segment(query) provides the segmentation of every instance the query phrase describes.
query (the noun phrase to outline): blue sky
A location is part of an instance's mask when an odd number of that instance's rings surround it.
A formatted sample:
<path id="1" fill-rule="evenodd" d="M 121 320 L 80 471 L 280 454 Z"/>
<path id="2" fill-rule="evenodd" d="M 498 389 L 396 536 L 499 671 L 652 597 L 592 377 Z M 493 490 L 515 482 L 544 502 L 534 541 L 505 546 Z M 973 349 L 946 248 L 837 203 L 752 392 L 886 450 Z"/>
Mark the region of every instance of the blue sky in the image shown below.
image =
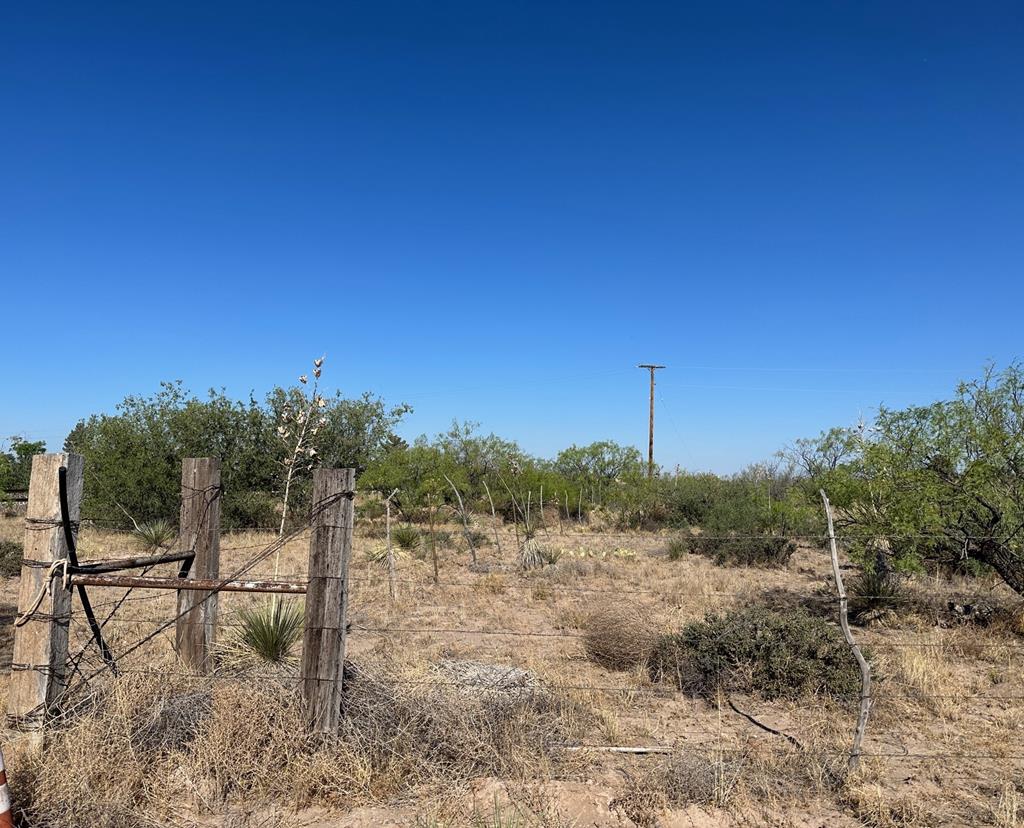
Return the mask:
<path id="1" fill-rule="evenodd" d="M 5 363 L 0 384 L 0 435 L 22 434 L 58 445 L 76 420 L 171 378 L 244 396 L 291 380 L 325 352 L 327 385 L 413 404 L 403 434 L 436 433 L 454 418 L 474 420 L 540 454 L 603 437 L 645 446 L 648 389 L 637 362 L 664 362 L 658 385 L 658 459 L 666 465 L 730 472 L 794 439 L 869 414 L 881 403 L 898 407 L 947 395 L 958 379 L 1021 356 L 1024 244 L 1024 15 L 1011 3 L 279 3 L 24 4 L 7 8 L 1 33 L 0 246 Z"/>

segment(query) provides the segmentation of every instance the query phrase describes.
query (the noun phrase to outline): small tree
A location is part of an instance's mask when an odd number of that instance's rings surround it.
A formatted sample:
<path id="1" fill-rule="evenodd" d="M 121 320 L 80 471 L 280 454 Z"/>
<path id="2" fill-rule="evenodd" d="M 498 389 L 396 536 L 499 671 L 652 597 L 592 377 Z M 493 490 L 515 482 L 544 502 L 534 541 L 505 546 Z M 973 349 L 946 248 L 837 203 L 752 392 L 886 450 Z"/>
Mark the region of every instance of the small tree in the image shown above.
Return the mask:
<path id="1" fill-rule="evenodd" d="M 979 380 L 959 384 L 954 399 L 900 410 L 881 409 L 872 429 L 860 429 L 851 453 L 820 471 L 818 478 L 840 511 L 840 524 L 854 529 L 864 539 L 860 551 L 869 560 L 879 551 L 892 558 L 899 567 L 912 568 L 927 560 L 949 563 L 972 559 L 992 567 L 1015 592 L 1024 595 L 1024 372 L 1017 363 L 1000 372 L 990 367 Z"/>
<path id="2" fill-rule="evenodd" d="M 8 439 L 5 450 L 0 444 L 0 493 L 7 491 L 22 491 L 28 488 L 32 462 L 32 457 L 36 454 L 45 452 L 45 441 L 30 441 L 18 436 L 13 436 Z"/>

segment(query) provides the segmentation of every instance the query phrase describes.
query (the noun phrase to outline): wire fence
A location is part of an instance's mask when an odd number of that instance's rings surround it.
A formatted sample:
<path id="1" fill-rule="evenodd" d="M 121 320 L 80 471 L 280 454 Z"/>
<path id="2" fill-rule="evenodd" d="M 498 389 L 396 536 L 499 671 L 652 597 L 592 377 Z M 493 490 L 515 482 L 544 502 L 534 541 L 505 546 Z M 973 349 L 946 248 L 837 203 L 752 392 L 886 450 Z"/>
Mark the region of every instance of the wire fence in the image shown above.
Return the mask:
<path id="1" fill-rule="evenodd" d="M 777 598 L 772 586 L 755 582 L 738 589 L 720 589 L 706 583 L 617 584 L 609 586 L 558 582 L 542 574 L 524 573 L 506 565 L 492 571 L 476 570 L 465 560 L 455 576 L 432 577 L 428 562 L 396 568 L 393 578 L 367 560 L 345 575 L 325 577 L 349 582 L 350 622 L 347 632 L 353 647 L 368 655 L 375 648 L 424 650 L 423 638 L 445 650 L 444 642 L 516 642 L 515 661 L 542 665 L 525 680 L 521 668 L 511 666 L 484 680 L 453 676 L 442 658 L 422 677 L 388 673 L 386 682 L 397 688 L 475 696 L 482 703 L 496 695 L 558 694 L 592 703 L 606 696 L 616 709 L 624 705 L 655 715 L 660 704 L 683 700 L 695 706 L 687 713 L 676 712 L 670 724 L 655 729 L 657 745 L 649 745 L 638 732 L 620 739 L 631 744 L 578 740 L 563 742 L 552 736 L 551 750 L 648 752 L 713 751 L 713 755 L 746 755 L 751 734 L 776 733 L 799 745 L 791 735 L 774 730 L 745 713 L 723 720 L 722 702 L 688 696 L 671 683 L 634 673 L 615 681 L 584 679 L 586 632 L 549 617 L 543 629 L 481 623 L 477 606 L 463 602 L 462 591 L 483 591 L 494 617 L 522 614 L 524 594 L 541 591 L 557 605 L 562 599 L 584 609 L 619 598 L 648 599 L 650 605 L 666 604 L 684 587 L 694 599 L 730 604 L 770 603 Z M 93 609 L 104 616 L 101 626 L 114 650 L 118 674 L 173 682 L 185 679 L 203 682 L 250 684 L 254 675 L 244 669 L 224 668 L 198 678 L 172 663 L 173 624 L 180 615 L 175 591 L 126 590 L 109 600 L 93 587 Z M 944 764 L 982 761 L 1024 763 L 1024 756 L 1013 743 L 999 751 L 964 734 L 935 739 L 925 751 L 911 733 L 870 729 L 861 757 L 883 763 Z M 995 709 L 1011 712 L 1024 701 L 1024 692 L 1011 680 L 1005 688 L 970 686 L 959 692 L 939 692 L 884 676 L 874 686 L 870 699 L 874 705 L 898 701 L 918 705 L 955 705 L 965 714 L 990 716 Z M 73 715 L 101 691 L 111 668 L 101 659 L 90 630 L 76 603 L 69 618 L 69 638 L 78 648 L 69 661 L 68 715 Z M 870 646 L 880 653 L 916 650 L 923 653 L 967 651 L 1020 672 L 1018 658 L 1024 654 L 1024 642 L 1013 640 L 936 641 L 933 636 L 902 633 L 896 641 L 872 632 Z M 256 568 L 290 543 L 305 540 L 311 527 L 301 526 L 274 540 L 220 546 L 223 558 L 243 557 L 230 567 L 231 575 L 308 582 L 307 571 Z M 859 594 L 861 599 L 877 599 L 937 614 L 945 611 L 947 600 L 929 594 L 929 585 L 921 583 L 918 594 Z M 217 624 L 229 638 L 249 628 L 235 611 L 246 597 L 224 593 Z M 583 545 L 601 539 L 651 541 L 650 533 L 587 533 L 551 534 L 558 543 Z M 287 663 L 279 670 L 282 680 L 295 685 L 335 680 L 303 674 L 297 663 Z M 828 576 L 802 586 L 804 598 L 834 603 Z M 401 619 L 391 619 L 385 592 L 390 583 L 408 593 Z M 839 761 L 849 758 L 849 751 L 818 744 L 813 748 L 815 757 Z M 493 645 L 458 646 L 460 657 L 494 657 Z M 836 717 L 835 707 L 821 707 L 821 718 Z M 309 626 L 306 631 L 338 630 L 330 626 Z M 823 535 L 802 536 L 820 545 Z M 565 680 L 566 668 L 580 678 Z M 782 750 L 799 749 L 780 740 Z M 800 737 L 806 722 L 793 726 Z M 653 536 L 659 544 L 671 535 Z M 650 558 L 668 565 L 661 554 Z M 771 705 L 758 715 L 771 716 Z M 523 617 L 524 627 L 537 617 Z"/>

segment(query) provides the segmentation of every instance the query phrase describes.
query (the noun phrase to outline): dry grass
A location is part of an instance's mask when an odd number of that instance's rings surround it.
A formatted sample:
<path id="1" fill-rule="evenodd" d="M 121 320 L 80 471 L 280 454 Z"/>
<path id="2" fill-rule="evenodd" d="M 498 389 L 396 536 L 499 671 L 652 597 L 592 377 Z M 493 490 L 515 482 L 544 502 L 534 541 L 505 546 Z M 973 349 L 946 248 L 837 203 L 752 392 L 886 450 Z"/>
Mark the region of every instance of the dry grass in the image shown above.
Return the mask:
<path id="1" fill-rule="evenodd" d="M 417 815 L 436 814 L 436 825 L 472 825 L 473 807 L 485 818 L 491 802 L 476 795 L 483 783 L 550 791 L 543 807 L 521 808 L 530 825 L 692 824 L 855 825 L 1021 825 L 1020 733 L 1024 726 L 1020 603 L 994 589 L 1000 609 L 989 627 L 937 627 L 946 599 L 975 587 L 935 581 L 907 585 L 920 600 L 914 614 L 855 632 L 875 655 L 876 699 L 865 749 L 870 753 L 1001 756 L 997 759 L 865 759 L 863 773 L 843 782 L 844 753 L 854 726 L 850 709 L 824 701 L 737 699 L 756 718 L 799 739 L 805 751 L 754 727 L 717 699 L 694 699 L 653 686 L 640 670 L 613 671 L 589 659 L 585 637 L 597 608 L 637 607 L 630 621 L 597 624 L 612 652 L 636 659 L 643 633 L 784 595 L 818 604 L 831 620 L 826 557 L 819 550 L 798 549 L 786 571 L 722 568 L 700 556 L 668 561 L 664 535 L 544 534 L 543 542 L 558 562 L 523 573 L 511 531 L 502 536 L 503 557 L 490 546 L 472 569 L 464 549 L 439 548 L 440 584 L 433 586 L 431 560 L 403 560 L 395 601 L 388 599 L 387 577 L 364 553 L 380 544 L 375 525 L 366 522 L 357 530 L 350 601 L 355 629 L 348 642 L 349 657 L 364 670 L 349 686 L 345 732 L 330 742 L 304 737 L 290 680 L 296 666 L 245 672 L 229 660 L 219 678 L 136 676 L 100 682 L 95 702 L 57 728 L 44 755 L 11 745 L 6 752 L 16 800 L 34 810 L 37 824 L 133 828 L 158 824 L 228 826 L 218 815 L 276 804 L 279 814 L 313 805 L 348 814 L 340 824 L 367 828 L 384 820 L 414 827 Z M 511 666 L 528 671 L 547 692 L 501 693 L 459 686 L 437 666 L 455 661 Z M 105 630 L 118 653 L 174 611 L 174 593 L 124 605 Z M 271 539 L 265 532 L 224 533 L 221 570 L 226 575 Z M 672 745 L 672 757 L 627 757 L 557 749 L 560 744 Z M 133 548 L 130 537 L 86 528 L 80 543 L 82 557 L 107 557 Z M 162 635 L 125 661 L 128 669 L 175 669 L 170 639 Z M 303 577 L 309 537 L 298 537 L 281 551 L 281 575 Z M 229 644 L 239 610 L 260 598 L 221 595 L 222 640 Z M 21 540 L 20 520 L 0 518 L 0 537 Z M 18 579 L 5 581 L 7 612 L 11 615 Z M 78 618 L 72 626 L 72 650 L 86 640 Z M 106 604 L 121 593 L 94 590 L 93 603 Z M 273 575 L 270 563 L 251 572 L 254 577 Z M 7 675 L 0 672 L 0 698 L 6 693 Z"/>
<path id="2" fill-rule="evenodd" d="M 352 672 L 346 685 L 344 726 L 336 739 L 306 735 L 297 694 L 286 675 L 253 681 L 228 676 L 202 677 L 179 671 L 156 676 L 125 676 L 110 682 L 89 704 L 52 733 L 43 754 L 17 754 L 16 803 L 37 826 L 89 825 L 98 828 L 128 828 L 156 824 L 185 805 L 196 814 L 221 812 L 233 802 L 279 803 L 300 807 L 314 802 L 347 808 L 368 802 L 386 802 L 428 785 L 463 786 L 476 777 L 528 778 L 549 770 L 554 760 L 551 743 L 574 738 L 573 727 L 586 719 L 569 701 L 545 691 L 528 688 L 471 693 L 432 677 L 381 665 Z"/>

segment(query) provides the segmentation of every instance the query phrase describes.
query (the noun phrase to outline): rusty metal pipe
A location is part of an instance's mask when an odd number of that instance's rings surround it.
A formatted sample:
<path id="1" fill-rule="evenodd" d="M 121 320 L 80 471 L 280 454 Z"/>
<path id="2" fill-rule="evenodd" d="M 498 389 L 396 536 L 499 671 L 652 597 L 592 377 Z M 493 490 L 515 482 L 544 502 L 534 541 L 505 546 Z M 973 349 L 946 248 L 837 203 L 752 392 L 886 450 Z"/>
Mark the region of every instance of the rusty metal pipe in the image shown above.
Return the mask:
<path id="1" fill-rule="evenodd" d="M 175 578 L 144 576 L 95 574 L 89 573 L 76 573 L 69 577 L 70 586 L 86 585 L 108 587 L 124 587 L 150 589 L 270 593 L 305 594 L 307 589 L 306 581 L 221 580 L 217 579 Z"/>

